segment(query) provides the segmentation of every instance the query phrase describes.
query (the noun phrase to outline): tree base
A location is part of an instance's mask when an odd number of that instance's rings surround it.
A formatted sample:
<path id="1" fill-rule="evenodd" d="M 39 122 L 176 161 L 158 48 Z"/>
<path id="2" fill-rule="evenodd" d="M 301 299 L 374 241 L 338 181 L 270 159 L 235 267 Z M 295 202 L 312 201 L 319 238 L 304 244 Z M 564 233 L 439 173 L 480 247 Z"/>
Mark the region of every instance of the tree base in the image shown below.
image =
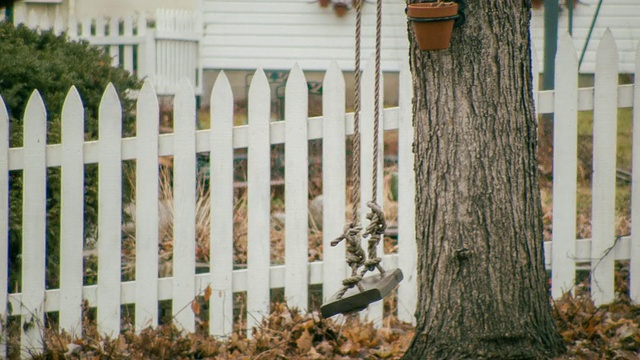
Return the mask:
<path id="1" fill-rule="evenodd" d="M 529 336 L 506 336 L 497 338 L 491 337 L 469 338 L 463 342 L 429 342 L 426 335 L 424 334 L 415 338 L 410 348 L 405 354 L 403 359 L 446 359 L 450 360 L 461 359 L 466 359 L 483 360 L 487 359 L 514 360 L 541 360 L 551 358 L 557 354 L 558 347 L 553 344 L 544 345 L 542 339 L 535 339 Z"/>

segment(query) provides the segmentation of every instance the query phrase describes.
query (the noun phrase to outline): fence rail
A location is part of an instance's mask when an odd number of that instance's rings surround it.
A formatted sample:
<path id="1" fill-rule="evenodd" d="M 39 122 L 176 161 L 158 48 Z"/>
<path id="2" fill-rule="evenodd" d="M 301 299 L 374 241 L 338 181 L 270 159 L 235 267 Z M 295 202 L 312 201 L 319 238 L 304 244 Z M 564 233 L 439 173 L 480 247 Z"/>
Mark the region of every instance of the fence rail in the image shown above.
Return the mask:
<path id="1" fill-rule="evenodd" d="M 86 18 L 79 20 L 72 17 L 65 22 L 59 12 L 52 22 L 46 13 L 40 16 L 32 9 L 28 14 L 21 13 L 27 9 L 19 6 L 15 15 L 15 24 L 24 24 L 32 29 L 51 30 L 58 35 L 66 31 L 71 40 L 85 40 L 93 45 L 101 47 L 111 56 L 113 65 L 122 67 L 141 78 L 152 79 L 157 95 L 175 95 L 180 79 L 185 77 L 190 80 L 198 95 L 202 94 L 203 71 L 200 58 L 200 45 L 202 37 L 202 24 L 201 17 L 190 11 L 171 9 L 158 9 L 153 19 L 147 19 L 144 14 L 135 18 L 131 16 L 121 18 L 113 17 Z"/>
<path id="2" fill-rule="evenodd" d="M 331 248 L 329 242 L 341 233 L 345 221 L 347 180 L 345 139 L 353 130 L 353 114 L 345 114 L 345 79 L 334 61 L 326 72 L 323 87 L 323 117 L 307 118 L 307 87 L 303 71 L 294 66 L 286 86 L 285 121 L 270 122 L 270 89 L 263 70 L 257 70 L 251 82 L 247 126 L 234 126 L 233 94 L 224 72 L 216 79 L 211 96 L 211 129 L 196 130 L 194 90 L 187 78 L 180 81 L 174 104 L 175 128 L 172 134 L 159 134 L 157 97 L 152 83 L 147 79 L 137 99 L 137 138 L 121 138 L 121 107 L 113 87 L 106 88 L 99 114 L 100 140 L 85 142 L 83 136 L 84 109 L 75 88 L 70 89 L 62 112 L 62 144 L 46 144 L 46 116 L 44 103 L 36 90 L 25 111 L 24 147 L 9 148 L 8 113 L 0 97 L 0 188 L 8 189 L 9 171 L 23 171 L 23 215 L 22 288 L 20 293 L 8 293 L 8 266 L 0 266 L 0 317 L 21 316 L 23 348 L 40 348 L 38 328 L 28 325 L 34 321 L 42 323 L 46 312 L 59 311 L 61 328 L 80 336 L 82 301 L 96 307 L 99 330 L 110 335 L 119 332 L 121 304 L 135 304 L 135 330 L 159 325 L 158 301 L 172 299 L 174 319 L 185 331 L 195 330 L 194 313 L 180 310 L 209 285 L 213 291 L 210 301 L 209 334 L 223 336 L 232 332 L 234 293 L 247 292 L 247 327 L 252 328 L 269 311 L 270 289 L 284 288 L 289 303 L 306 309 L 309 285 L 321 285 L 324 299 L 334 293 L 347 271 L 343 247 Z M 607 33 L 601 41 L 594 88 L 578 89 L 576 51 L 568 37 L 561 38 L 558 56 L 557 90 L 536 92 L 538 113 L 555 114 L 554 209 L 553 240 L 545 243 L 546 267 L 552 270 L 552 294 L 555 299 L 574 286 L 580 263 L 590 263 L 592 296 L 598 304 L 613 300 L 614 260 L 630 260 L 630 291 L 633 301 L 640 302 L 640 236 L 635 232 L 616 241 L 613 224 L 615 189 L 615 129 L 617 107 L 633 107 L 633 166 L 640 169 L 640 90 L 638 85 L 618 85 L 615 64 L 615 40 Z M 398 318 L 411 323 L 416 304 L 416 259 L 411 111 L 411 75 L 403 68 L 399 78 L 399 106 L 383 110 L 383 131 L 398 130 L 398 252 L 384 255 L 384 267 L 400 267 L 406 276 L 398 290 Z M 594 110 L 593 239 L 576 240 L 576 223 L 577 111 Z M 99 169 L 99 198 L 98 285 L 83 285 L 83 193 L 84 165 L 97 162 Z M 158 158 L 173 155 L 174 235 L 173 276 L 162 278 L 158 277 Z M 284 266 L 271 264 L 270 257 L 270 148 L 274 144 L 285 144 L 286 253 Z M 322 139 L 323 213 L 323 261 L 308 262 L 307 187 L 308 170 L 307 140 Z M 46 203 L 47 167 L 59 167 L 62 173 L 60 289 L 45 289 Z M 210 154 L 210 185 L 212 201 L 210 221 L 210 272 L 195 274 L 195 160 L 198 153 Z M 121 172 L 123 160 L 136 160 L 136 280 L 121 282 Z M 248 149 L 248 260 L 246 269 L 234 269 L 233 256 L 234 196 L 233 149 Z M 640 223 L 640 176 L 633 174 L 632 223 Z M 8 220 L 5 214 L 0 220 L 0 257 L 8 259 Z M 367 66 L 363 74 L 364 99 L 373 98 L 373 67 Z M 380 303 L 368 307 L 367 318 L 380 324 L 384 312 Z M 365 99 L 362 116 L 363 128 L 373 120 L 373 102 Z M 0 213 L 8 214 L 8 192 L 0 191 Z M 363 135 L 362 149 L 368 149 L 374 137 L 384 133 Z M 362 161 L 361 174 L 371 174 L 372 162 Z M 371 179 L 361 179 L 365 193 L 372 188 Z M 636 64 L 640 70 L 640 50 Z"/>

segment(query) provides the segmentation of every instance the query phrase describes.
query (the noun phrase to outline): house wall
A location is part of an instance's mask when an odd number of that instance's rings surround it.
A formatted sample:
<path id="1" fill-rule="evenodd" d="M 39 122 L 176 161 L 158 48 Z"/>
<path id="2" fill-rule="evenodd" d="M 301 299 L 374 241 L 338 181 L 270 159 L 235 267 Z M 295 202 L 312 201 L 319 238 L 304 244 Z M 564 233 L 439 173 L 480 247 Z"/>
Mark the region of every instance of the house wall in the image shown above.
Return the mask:
<path id="1" fill-rule="evenodd" d="M 104 16 L 123 16 L 138 13 L 153 14 L 156 8 L 178 8 L 202 11 L 205 30 L 202 46 L 202 62 L 206 69 L 244 70 L 262 67 L 266 69 L 288 69 L 296 62 L 305 70 L 324 70 L 332 59 L 336 59 L 343 70 L 353 70 L 355 13 L 353 9 L 343 17 L 336 16 L 331 8 L 320 8 L 316 0 L 87 0 L 24 0 L 15 6 L 24 8 L 23 15 L 34 9 L 39 15 L 46 13 L 52 20 L 59 11 L 65 20 L 70 13 L 78 18 Z M 633 73 L 634 51 L 640 40 L 640 0 L 606 0 L 603 4 L 591 38 L 588 44 L 580 71 L 584 73 L 594 73 L 595 53 L 601 37 L 607 27 L 611 29 L 617 41 L 621 61 L 620 72 Z M 407 27 L 404 12 L 405 0 L 383 0 L 383 70 L 396 71 L 407 62 Z M 599 0 L 580 0 L 574 12 L 573 37 L 579 57 L 586 42 L 587 35 Z M 371 59 L 373 55 L 375 14 L 375 0 L 366 0 L 364 7 L 362 51 L 363 59 Z M 538 62 L 542 65 L 543 53 L 543 19 L 544 9 L 532 10 L 532 36 Z M 560 14 L 560 32 L 568 29 L 568 11 L 564 8 Z"/>
<path id="2" fill-rule="evenodd" d="M 87 17 L 110 16 L 116 16 L 120 17 L 140 13 L 144 13 L 149 15 L 153 15 L 156 9 L 162 8 L 190 10 L 195 10 L 197 5 L 197 0 L 125 0 L 75 0 L 76 4 L 76 16 L 80 18 Z"/>
<path id="3" fill-rule="evenodd" d="M 86 18 L 109 17 L 121 17 L 135 15 L 143 13 L 149 16 L 153 16 L 156 10 L 163 8 L 190 10 L 194 11 L 201 6 L 201 0 L 183 0 L 179 1 L 171 0 L 24 0 L 15 4 L 15 14 L 20 17 L 26 17 L 33 10 L 40 18 L 46 14 L 51 20 L 55 19 L 57 14 L 60 14 L 65 23 L 72 14 L 79 20 Z"/>
<path id="4" fill-rule="evenodd" d="M 203 0 L 203 20 L 205 28 L 203 44 L 203 64 L 206 69 L 254 69 L 260 67 L 267 69 L 289 69 L 296 61 L 303 70 L 323 70 L 327 68 L 331 60 L 335 59 L 343 70 L 354 70 L 354 47 L 355 9 L 350 10 L 344 17 L 338 17 L 331 8 L 320 8 L 316 0 Z M 407 63 L 408 43 L 404 10 L 405 0 L 385 0 L 383 5 L 382 44 L 382 66 L 384 70 L 399 70 L 401 64 Z M 372 59 L 375 42 L 375 1 L 366 1 L 363 8 L 362 33 L 362 59 Z"/>
<path id="5" fill-rule="evenodd" d="M 208 96 L 219 69 L 226 69 L 238 100 L 246 96 L 245 76 L 259 67 L 274 70 L 288 70 L 296 62 L 311 76 L 317 78 L 334 58 L 343 70 L 352 71 L 354 67 L 354 47 L 355 9 L 350 10 L 344 17 L 337 17 L 331 8 L 320 8 L 316 0 L 203 0 L 203 21 L 205 28 L 202 46 L 202 59 L 205 73 L 202 105 L 208 105 Z M 595 69 L 595 52 L 605 28 L 610 27 L 617 40 L 621 61 L 620 72 L 633 72 L 633 62 L 636 46 L 640 38 L 640 0 L 608 0 L 603 2 L 581 69 L 582 73 L 592 73 Z M 400 67 L 407 63 L 408 47 L 407 24 L 404 12 L 406 4 L 404 0 L 383 0 L 382 68 L 388 73 L 384 80 L 393 82 Z M 581 0 L 574 13 L 574 41 L 579 57 L 596 9 L 598 0 Z M 363 9 L 362 50 L 363 60 L 373 59 L 375 24 L 375 0 L 366 1 Z M 544 8 L 532 10 L 532 38 L 540 71 L 542 71 L 544 27 Z M 568 24 L 568 11 L 564 8 L 560 14 L 560 31 L 566 31 Z"/>
<path id="6" fill-rule="evenodd" d="M 305 70 L 320 70 L 326 68 L 330 60 L 336 59 L 343 70 L 353 70 L 354 42 L 353 38 L 355 9 L 342 18 L 336 16 L 331 8 L 320 8 L 316 0 L 203 0 L 203 11 L 205 30 L 203 45 L 203 64 L 206 69 L 254 69 L 258 67 L 269 69 L 289 69 L 295 61 Z M 580 72 L 591 73 L 595 70 L 595 53 L 600 38 L 607 27 L 612 29 L 620 52 L 621 72 L 632 72 L 634 51 L 640 39 L 640 0 L 606 0 L 603 4 L 584 58 Z M 383 0 L 383 70 L 396 71 L 405 63 L 408 51 L 407 26 L 404 10 L 406 4 L 404 0 Z M 574 40 L 579 56 L 586 39 L 597 6 L 598 0 L 581 0 L 574 11 Z M 363 10 L 363 58 L 372 57 L 374 39 L 375 1 L 366 1 Z M 532 10 L 532 37 L 538 61 L 542 65 L 543 53 L 543 8 Z M 560 30 L 566 32 L 568 21 L 568 11 L 564 8 L 560 14 Z"/>

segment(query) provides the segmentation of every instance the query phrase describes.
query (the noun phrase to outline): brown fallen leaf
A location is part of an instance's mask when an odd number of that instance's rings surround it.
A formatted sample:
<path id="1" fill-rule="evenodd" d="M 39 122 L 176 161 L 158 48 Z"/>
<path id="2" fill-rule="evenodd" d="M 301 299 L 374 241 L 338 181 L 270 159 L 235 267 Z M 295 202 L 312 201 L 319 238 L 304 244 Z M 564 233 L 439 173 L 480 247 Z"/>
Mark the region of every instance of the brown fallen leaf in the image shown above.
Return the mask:
<path id="1" fill-rule="evenodd" d="M 304 330 L 301 335 L 296 341 L 296 343 L 299 353 L 303 354 L 307 354 L 312 347 L 313 345 L 313 340 L 308 330 Z"/>
<path id="2" fill-rule="evenodd" d="M 200 315 L 200 306 L 196 299 L 194 299 L 191 303 L 191 308 L 194 314 L 196 315 Z"/>

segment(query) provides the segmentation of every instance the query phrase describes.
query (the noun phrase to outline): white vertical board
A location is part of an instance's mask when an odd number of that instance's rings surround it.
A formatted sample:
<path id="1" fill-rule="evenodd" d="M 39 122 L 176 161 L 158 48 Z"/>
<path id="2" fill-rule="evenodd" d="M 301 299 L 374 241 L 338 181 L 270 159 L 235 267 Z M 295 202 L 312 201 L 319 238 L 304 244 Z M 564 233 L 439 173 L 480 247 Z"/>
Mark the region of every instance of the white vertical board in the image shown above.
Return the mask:
<path id="1" fill-rule="evenodd" d="M 103 17 L 97 17 L 95 21 L 95 37 L 102 37 L 106 36 L 106 24 L 107 26 L 106 19 Z M 118 66 L 118 63 L 116 63 L 112 60 L 113 67 L 114 66 Z M 102 46 L 105 50 L 109 50 L 106 46 Z"/>
<path id="2" fill-rule="evenodd" d="M 552 298 L 559 299 L 565 293 L 572 290 L 575 283 L 576 208 L 577 150 L 578 125 L 577 120 L 578 98 L 578 62 L 575 48 L 572 40 L 568 33 L 564 32 L 560 36 L 558 51 L 556 57 L 554 116 L 554 124 L 553 191 L 552 283 Z"/>
<path id="3" fill-rule="evenodd" d="M 361 157 L 360 162 L 361 176 L 361 215 L 360 219 L 364 230 L 369 222 L 366 218 L 366 215 L 370 210 L 366 203 L 372 200 L 373 191 L 376 191 L 377 200 L 377 204 L 382 207 L 383 205 L 383 167 L 382 158 L 384 145 L 383 138 L 383 119 L 382 115 L 383 93 L 384 89 L 381 78 L 380 85 L 380 124 L 378 134 L 374 133 L 374 114 L 375 108 L 374 101 L 375 79 L 375 68 L 374 63 L 371 59 L 367 64 L 363 71 L 361 90 L 362 105 L 360 122 L 361 142 Z M 367 312 L 361 314 L 366 318 L 371 321 L 378 327 L 382 326 L 383 310 L 383 300 L 369 305 Z M 377 178 L 377 183 L 373 185 L 373 164 L 374 158 L 378 165 Z M 383 235 L 377 248 L 377 253 L 380 257 L 384 254 L 383 241 Z M 374 140 L 374 136 L 378 137 L 379 145 L 378 152 L 374 154 L 373 144 Z M 362 238 L 362 245 L 368 255 L 368 239 Z"/>
<path id="4" fill-rule="evenodd" d="M 26 20 L 26 25 L 31 29 L 37 30 L 40 26 L 38 17 L 34 10 L 32 9 L 33 10 L 29 11 L 28 16 Z"/>
<path id="5" fill-rule="evenodd" d="M 83 38 L 87 38 L 91 36 L 91 30 L 92 22 L 90 18 L 83 18 L 81 22 L 81 37 Z"/>
<path id="6" fill-rule="evenodd" d="M 6 214 L 0 217 L 0 259 L 3 259 L 0 263 L 0 337 L 5 336 L 8 296 L 8 261 L 4 260 L 8 258 L 8 222 L 9 202 L 8 198 L 9 192 L 9 168 L 8 164 L 9 156 L 9 118 L 6 106 L 2 97 L 0 95 L 0 214 Z M 0 357 L 6 356 L 6 341 L 0 341 Z"/>
<path id="7" fill-rule="evenodd" d="M 154 63 L 156 64 L 155 84 L 157 89 L 157 92 L 161 94 L 169 92 L 166 88 L 166 76 L 167 72 L 166 65 L 167 61 L 166 57 L 167 45 L 166 41 L 158 40 L 154 39 L 155 49 L 156 47 L 155 59 Z M 158 29 L 154 30 L 158 32 Z"/>
<path id="8" fill-rule="evenodd" d="M 69 37 L 69 38 L 74 40 L 78 38 L 78 26 L 77 19 L 73 15 L 69 17 L 68 22 L 68 26 L 67 33 Z"/>
<path id="9" fill-rule="evenodd" d="M 415 324 L 415 313 L 417 301 L 417 246 L 415 236 L 415 181 L 413 143 L 414 139 L 412 100 L 413 96 L 413 91 L 411 73 L 406 65 L 400 70 L 399 81 L 399 100 L 398 149 L 398 259 L 398 267 L 402 270 L 404 278 L 398 289 L 398 318 L 403 321 Z"/>
<path id="10" fill-rule="evenodd" d="M 42 349 L 43 345 L 40 330 L 44 323 L 45 275 L 46 223 L 46 135 L 47 127 L 45 106 L 40 95 L 37 90 L 32 93 L 27 104 L 24 116 L 24 150 L 23 186 L 22 193 L 23 197 L 22 268 L 22 315 L 22 329 L 21 344 L 23 350 L 29 349 L 36 350 Z"/>
<path id="11" fill-rule="evenodd" d="M 636 48 L 635 67 L 635 79 L 634 92 L 633 115 L 632 148 L 632 167 L 633 171 L 632 190 L 632 224 L 637 224 L 632 229 L 631 249 L 630 260 L 630 297 L 635 304 L 640 303 L 640 42 Z"/>
<path id="12" fill-rule="evenodd" d="M 81 309 L 82 301 L 83 273 L 84 218 L 84 165 L 83 156 L 84 134 L 84 109 L 78 90 L 73 86 L 68 93 L 62 111 L 61 201 L 60 206 L 61 219 L 60 238 L 60 327 L 73 336 L 81 336 L 82 324 L 82 313 Z"/>
<path id="13" fill-rule="evenodd" d="M 157 53 L 156 56 L 157 71 L 156 78 L 156 86 L 158 93 L 165 94 L 171 92 L 167 87 L 169 74 L 167 65 L 170 61 L 168 51 L 169 43 L 165 40 L 157 39 L 159 40 L 155 40 Z M 163 9 L 156 9 L 155 17 L 156 21 L 156 32 L 166 32 L 169 21 L 166 14 L 167 10 Z"/>
<path id="14" fill-rule="evenodd" d="M 308 88 L 304 74 L 296 63 L 288 76 L 285 92 L 285 237 L 285 297 L 289 306 L 298 308 L 305 312 L 308 304 L 308 234 L 309 228 L 308 205 L 308 133 L 307 129 L 308 105 Z"/>
<path id="15" fill-rule="evenodd" d="M 112 66 L 118 67 L 120 63 L 120 59 L 122 54 L 120 54 L 120 50 L 119 45 L 116 44 L 109 46 L 108 51 L 109 55 L 112 59 Z M 110 18 L 108 25 L 109 29 L 109 36 L 113 38 L 119 35 L 119 18 L 114 16 Z"/>
<path id="16" fill-rule="evenodd" d="M 124 45 L 123 54 L 120 55 L 124 57 L 123 62 L 123 66 L 125 70 L 129 71 L 130 73 L 134 73 L 133 45 Z M 123 23 L 124 37 L 133 37 L 133 20 L 131 16 L 124 16 Z"/>
<path id="17" fill-rule="evenodd" d="M 153 29 L 147 29 L 146 23 L 147 21 L 145 14 L 139 14 L 136 27 L 138 36 L 143 38 L 137 48 L 137 68 L 136 75 L 140 78 L 145 78 L 150 79 L 153 83 L 155 74 L 155 40 L 153 39 L 154 31 Z"/>
<path id="18" fill-rule="evenodd" d="M 98 209 L 99 217 L 98 252 L 98 276 L 97 321 L 99 332 L 112 337 L 119 333 L 120 325 L 121 239 L 121 224 L 122 174 L 121 151 L 122 109 L 115 87 L 110 83 L 105 90 L 99 107 L 99 183 L 98 187 L 99 205 Z"/>
<path id="19" fill-rule="evenodd" d="M 248 263 L 247 278 L 247 325 L 250 335 L 253 327 L 258 325 L 263 317 L 269 313 L 270 295 L 269 269 L 270 265 L 270 194 L 271 162 L 270 153 L 270 87 L 264 72 L 261 68 L 256 71 L 251 82 L 248 99 L 249 142 L 248 151 L 248 250 L 247 259 Z"/>
<path id="20" fill-rule="evenodd" d="M 39 23 L 39 30 L 49 30 L 52 28 L 49 16 L 48 17 L 48 13 L 44 12 L 40 18 Z"/>
<path id="21" fill-rule="evenodd" d="M 27 5 L 23 2 L 16 2 L 14 5 L 14 24 L 18 25 L 21 24 L 27 24 Z"/>
<path id="22" fill-rule="evenodd" d="M 530 47 L 531 55 L 531 67 L 533 87 L 534 103 L 535 108 L 537 113 L 537 106 L 539 89 L 540 67 L 536 52 L 535 47 L 533 43 L 531 43 L 531 49 Z"/>
<path id="23" fill-rule="evenodd" d="M 615 202 L 616 168 L 617 103 L 618 61 L 618 53 L 616 44 L 611 31 L 607 29 L 599 45 L 596 60 L 596 69 L 594 89 L 593 158 L 592 206 L 591 293 L 593 301 L 597 305 L 605 304 L 614 300 L 614 262 L 615 252 L 612 248 L 615 243 Z"/>
<path id="24" fill-rule="evenodd" d="M 158 152 L 159 120 L 159 104 L 151 81 L 146 79 L 137 100 L 136 137 L 136 196 L 135 200 L 136 238 L 136 265 L 135 269 L 136 289 L 135 302 L 136 306 L 135 317 L 135 331 L 139 332 L 148 327 L 155 328 L 158 324 L 158 257 L 159 235 L 159 175 Z"/>
<path id="25" fill-rule="evenodd" d="M 336 61 L 332 61 L 323 81 L 323 131 L 322 156 L 323 212 L 323 301 L 327 300 L 341 288 L 343 279 L 346 275 L 345 252 L 345 246 L 343 241 L 333 248 L 330 243 L 342 234 L 345 223 L 346 203 L 346 155 L 345 82 L 344 77 Z"/>
<path id="26" fill-rule="evenodd" d="M 184 330 L 192 333 L 195 329 L 195 319 L 194 314 L 190 307 L 184 308 L 190 304 L 196 295 L 195 282 L 195 226 L 196 204 L 196 159 L 195 136 L 196 127 L 195 98 L 192 86 L 187 78 L 183 78 L 180 82 L 174 102 L 174 178 L 173 198 L 174 202 L 173 251 L 173 311 L 175 322 Z"/>
<path id="27" fill-rule="evenodd" d="M 213 291 L 210 300 L 209 334 L 215 336 L 229 336 L 233 329 L 233 289 L 232 285 L 233 257 L 233 224 L 234 208 L 233 173 L 234 169 L 233 134 L 233 122 L 234 100 L 230 84 L 225 72 L 220 72 L 211 92 L 210 121 L 211 126 L 210 135 L 211 150 L 210 155 L 210 177 L 211 229 L 210 238 L 211 286 Z"/>
<path id="28" fill-rule="evenodd" d="M 61 35 L 65 30 L 65 25 L 62 16 L 60 12 L 57 12 L 54 20 L 53 29 L 54 34 L 59 35 Z"/>

